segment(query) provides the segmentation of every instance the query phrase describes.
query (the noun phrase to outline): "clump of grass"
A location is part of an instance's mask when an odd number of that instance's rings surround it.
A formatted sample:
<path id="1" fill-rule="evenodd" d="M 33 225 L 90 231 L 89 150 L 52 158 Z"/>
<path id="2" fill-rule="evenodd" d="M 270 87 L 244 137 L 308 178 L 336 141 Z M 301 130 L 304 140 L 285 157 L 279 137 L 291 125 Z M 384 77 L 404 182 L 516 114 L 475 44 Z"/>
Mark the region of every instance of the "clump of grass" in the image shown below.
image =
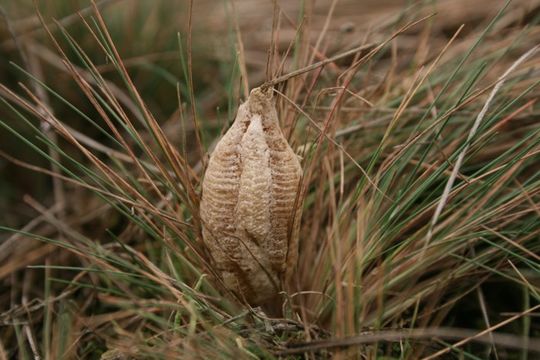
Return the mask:
<path id="1" fill-rule="evenodd" d="M 175 39 L 176 51 L 159 54 L 174 61 L 175 70 L 140 57 L 125 59 L 112 25 L 115 11 L 93 4 L 76 22 L 76 30 L 37 14 L 45 46 L 17 33 L 16 25 L 10 32 L 12 49 L 22 56 L 9 70 L 23 80 L 18 84 L 0 84 L 0 98 L 6 115 L 0 120 L 4 133 L 41 158 L 34 164 L 4 149 L 0 155 L 9 162 L 51 178 L 49 197 L 24 196 L 23 203 L 37 215 L 22 227 L 1 226 L 6 236 L 0 244 L 0 358 L 205 358 L 348 357 L 435 358 L 444 354 L 467 358 L 532 358 L 540 351 L 539 328 L 533 320 L 540 307 L 538 283 L 539 261 L 540 132 L 538 126 L 538 58 L 535 54 L 538 28 L 533 7 L 524 16 L 518 5 L 502 6 L 497 12 L 462 27 L 431 13 L 433 8 L 418 4 L 371 28 L 360 44 L 335 40 L 348 37 L 349 26 L 335 31 L 331 25 L 340 22 L 339 7 L 333 2 L 322 20 L 307 2 L 296 19 L 276 4 L 264 62 L 252 61 L 261 55 L 243 20 L 239 4 L 228 7 L 230 58 L 219 60 L 225 80 L 197 92 L 195 5 L 186 3 L 187 31 Z M 260 309 L 253 309 L 223 287 L 202 241 L 199 213 L 200 185 L 209 150 L 233 118 L 243 93 L 262 82 L 273 85 L 286 137 L 302 158 L 304 203 L 298 268 L 288 290 L 273 305 L 282 309 L 283 318 L 270 318 Z M 167 78 L 167 114 L 154 98 Z M 139 71 L 141 62 L 155 79 Z"/>

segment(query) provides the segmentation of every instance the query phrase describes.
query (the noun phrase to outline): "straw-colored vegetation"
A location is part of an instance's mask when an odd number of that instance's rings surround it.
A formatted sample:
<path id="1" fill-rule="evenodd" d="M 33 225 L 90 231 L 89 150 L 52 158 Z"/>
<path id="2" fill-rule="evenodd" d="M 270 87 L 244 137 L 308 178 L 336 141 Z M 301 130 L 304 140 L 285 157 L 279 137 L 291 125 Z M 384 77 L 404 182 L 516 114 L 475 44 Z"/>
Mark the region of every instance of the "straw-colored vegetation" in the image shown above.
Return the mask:
<path id="1" fill-rule="evenodd" d="M 1 0 L 0 87 L 0 359 L 219 359 L 223 358 L 500 359 L 536 359 L 540 353 L 540 145 L 539 82 L 540 2 L 535 0 L 331 1 L 180 0 L 24 1 Z M 201 233 L 204 225 L 199 212 L 203 176 L 214 145 L 231 124 L 250 90 L 263 84 L 273 91 L 283 134 L 300 159 L 303 171 L 296 206 L 303 206 L 299 232 L 299 254 L 289 282 L 270 304 L 253 308 L 236 292 L 228 290 Z"/>

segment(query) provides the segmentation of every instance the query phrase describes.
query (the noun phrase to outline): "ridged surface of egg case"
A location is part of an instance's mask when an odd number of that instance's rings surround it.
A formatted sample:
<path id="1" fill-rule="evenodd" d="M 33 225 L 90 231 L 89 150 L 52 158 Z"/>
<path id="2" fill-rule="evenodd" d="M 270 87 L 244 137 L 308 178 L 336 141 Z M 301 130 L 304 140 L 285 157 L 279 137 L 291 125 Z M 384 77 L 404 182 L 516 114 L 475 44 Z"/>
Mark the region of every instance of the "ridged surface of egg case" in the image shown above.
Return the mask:
<path id="1" fill-rule="evenodd" d="M 301 212 L 301 202 L 297 199 L 302 171 L 298 158 L 287 142 L 280 128 L 276 110 L 270 91 L 256 88 L 251 93 L 247 101 L 240 106 L 234 123 L 219 142 L 211 155 L 202 186 L 201 216 L 203 223 L 203 238 L 226 287 L 253 305 L 261 304 L 277 295 L 295 268 L 298 256 L 298 234 Z"/>

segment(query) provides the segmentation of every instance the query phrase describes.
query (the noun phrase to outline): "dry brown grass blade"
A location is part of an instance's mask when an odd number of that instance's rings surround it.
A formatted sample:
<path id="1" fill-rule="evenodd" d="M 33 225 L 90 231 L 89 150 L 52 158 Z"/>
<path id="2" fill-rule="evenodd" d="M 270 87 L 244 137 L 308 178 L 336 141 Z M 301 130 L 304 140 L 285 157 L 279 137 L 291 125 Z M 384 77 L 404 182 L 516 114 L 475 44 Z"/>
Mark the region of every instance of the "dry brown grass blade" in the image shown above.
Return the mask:
<path id="1" fill-rule="evenodd" d="M 471 341 L 489 344 L 491 341 L 486 332 L 480 335 L 474 330 L 454 328 L 428 328 L 424 329 L 414 329 L 398 331 L 382 331 L 374 333 L 368 333 L 361 335 L 340 339 L 313 341 L 309 343 L 290 344 L 288 348 L 275 352 L 279 356 L 298 354 L 336 348 L 343 348 L 365 344 L 370 344 L 378 342 L 399 342 L 407 340 L 433 340 L 438 338 L 450 340 L 466 338 L 467 342 Z M 508 334 L 494 333 L 493 340 L 497 345 L 514 349 L 520 349 L 522 344 L 522 339 L 517 336 Z M 540 353 L 540 340 L 536 339 L 530 339 L 529 350 Z M 451 348 L 449 348 L 437 353 L 424 358 L 425 360 L 435 358 L 451 350 Z"/>
<path id="2" fill-rule="evenodd" d="M 367 179 L 370 184 L 378 191 L 384 196 L 388 198 L 378 187 L 374 181 L 370 177 L 360 164 L 356 160 L 352 155 L 348 153 L 342 145 L 337 142 L 315 122 L 309 114 L 308 114 L 300 107 L 294 102 L 285 95 L 278 90 L 274 89 L 273 91 L 280 95 L 284 99 L 290 104 L 300 113 L 306 117 L 310 122 L 311 125 L 316 128 L 319 132 L 319 136 L 325 138 L 340 150 L 362 173 Z"/>
<path id="3" fill-rule="evenodd" d="M 73 24 L 78 20 L 81 15 L 85 16 L 93 12 L 93 6 L 88 6 L 84 8 L 79 10 L 75 13 L 73 13 L 62 18 L 58 21 L 62 26 L 67 27 Z M 35 28 L 23 33 L 22 32 L 19 36 L 23 42 L 28 40 L 26 39 L 42 33 L 46 30 L 44 28 L 37 26 Z M 0 46 L 10 51 L 12 48 L 17 46 L 14 39 L 10 39 L 2 42 Z M 97 6 L 101 9 L 115 2 L 124 1 L 122 0 L 98 0 Z M 33 0 L 35 5 L 36 9 L 38 8 L 38 0 Z M 55 26 L 54 23 L 50 23 L 51 26 Z M 40 24 L 38 20 L 36 25 Z"/>
<path id="4" fill-rule="evenodd" d="M 429 360 L 434 359 L 444 354 L 449 352 L 453 349 L 460 347 L 465 344 L 471 341 L 475 341 L 480 338 L 507 324 L 512 322 L 520 318 L 533 312 L 538 309 L 540 309 L 540 305 L 537 305 L 529 309 L 513 316 L 508 319 L 498 323 L 483 331 L 477 333 L 473 335 L 470 335 L 466 338 L 453 344 L 449 347 L 423 358 L 422 360 Z M 540 341 L 538 340 L 529 339 L 529 350 L 533 350 L 540 353 Z M 498 343 L 494 332 L 493 336 L 495 343 Z M 522 346 L 521 337 L 519 343 L 519 349 Z"/>
<path id="5" fill-rule="evenodd" d="M 356 54 L 365 50 L 372 49 L 375 47 L 375 44 L 365 44 L 352 49 L 324 60 L 318 62 L 300 69 L 296 70 L 284 75 L 278 77 L 265 83 L 264 85 L 273 86 L 286 81 L 290 79 L 303 74 L 317 69 L 323 67 L 336 61 Z"/>

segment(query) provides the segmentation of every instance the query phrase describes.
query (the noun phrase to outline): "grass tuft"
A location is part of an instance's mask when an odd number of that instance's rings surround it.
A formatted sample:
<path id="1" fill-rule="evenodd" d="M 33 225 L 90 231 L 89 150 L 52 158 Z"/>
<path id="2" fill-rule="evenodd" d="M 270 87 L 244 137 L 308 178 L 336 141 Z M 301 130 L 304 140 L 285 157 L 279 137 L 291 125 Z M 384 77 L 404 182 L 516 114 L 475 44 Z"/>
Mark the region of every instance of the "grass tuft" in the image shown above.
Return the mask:
<path id="1" fill-rule="evenodd" d="M 2 3 L 0 51 L 6 60 L 0 63 L 0 169 L 0 209 L 5 216 L 0 226 L 0 359 L 46 359 L 309 358 L 416 359 L 420 358 L 535 359 L 540 352 L 540 281 L 540 158 L 538 34 L 539 4 L 535 1 L 481 1 L 469 8 L 464 0 L 450 2 L 414 1 L 404 8 L 398 0 L 360 7 L 356 1 L 296 2 L 206 1 L 97 1 L 83 2 L 22 2 L 20 7 Z M 273 87 L 284 133 L 303 162 L 302 196 L 304 206 L 300 234 L 300 256 L 293 280 L 272 306 L 282 309 L 282 318 L 270 318 L 262 308 L 253 308 L 226 290 L 201 238 L 200 186 L 209 154 L 232 120 L 250 88 L 263 85 Z"/>

